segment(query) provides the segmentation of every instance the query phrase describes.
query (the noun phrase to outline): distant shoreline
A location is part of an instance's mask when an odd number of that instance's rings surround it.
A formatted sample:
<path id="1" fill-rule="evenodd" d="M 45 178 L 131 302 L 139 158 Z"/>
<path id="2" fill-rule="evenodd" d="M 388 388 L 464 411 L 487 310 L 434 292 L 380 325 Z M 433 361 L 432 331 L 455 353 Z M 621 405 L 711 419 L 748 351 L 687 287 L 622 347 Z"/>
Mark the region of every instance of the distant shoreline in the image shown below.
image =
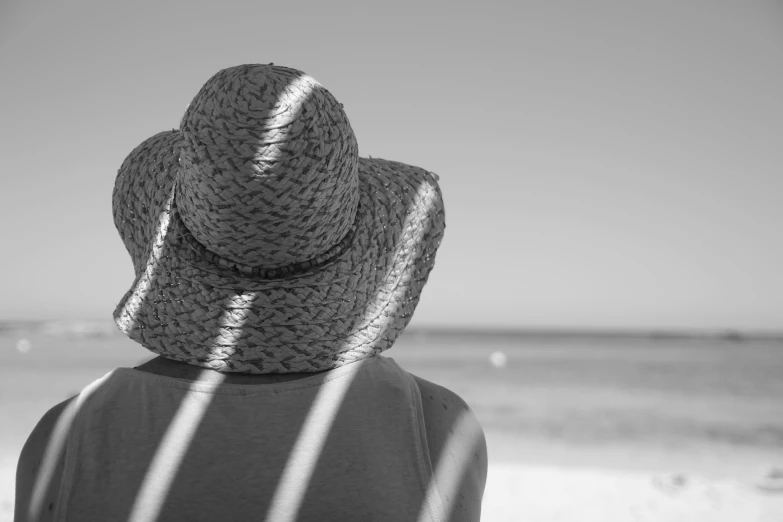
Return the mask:
<path id="1" fill-rule="evenodd" d="M 536 340 L 557 339 L 648 340 L 715 340 L 727 342 L 760 341 L 783 342 L 783 331 L 746 331 L 731 329 L 700 330 L 696 329 L 657 329 L 561 328 L 501 328 L 420 326 L 406 329 L 404 337 L 420 340 L 425 338 L 450 340 L 455 339 Z M 84 320 L 32 320 L 0 321 L 0 336 L 31 334 L 45 334 L 55 336 L 109 337 L 122 334 L 111 320 Z"/>
<path id="2" fill-rule="evenodd" d="M 673 330 L 617 329 L 550 328 L 500 329 L 460 328 L 446 328 L 431 327 L 427 328 L 410 328 L 406 330 L 406 335 L 418 335 L 442 338 L 472 338 L 523 339 L 527 340 L 544 339 L 616 339 L 620 340 L 633 339 L 660 340 L 701 340 L 744 341 L 783 341 L 783 332 L 768 331 L 708 330 Z"/>

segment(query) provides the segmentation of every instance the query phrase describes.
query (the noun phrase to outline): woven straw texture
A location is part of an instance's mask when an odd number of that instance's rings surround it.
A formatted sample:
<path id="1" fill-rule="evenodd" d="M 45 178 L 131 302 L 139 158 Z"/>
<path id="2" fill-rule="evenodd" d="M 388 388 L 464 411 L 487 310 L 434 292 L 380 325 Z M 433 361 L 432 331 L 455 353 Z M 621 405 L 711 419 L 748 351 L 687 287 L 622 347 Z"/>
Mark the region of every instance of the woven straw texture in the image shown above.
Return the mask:
<path id="1" fill-rule="evenodd" d="M 323 87 L 299 70 L 270 65 L 241 65 L 220 71 L 204 85 L 186 111 L 179 128 L 150 137 L 130 153 L 118 172 L 113 197 L 114 222 L 133 261 L 136 278 L 113 314 L 120 330 L 149 350 L 167 358 L 224 372 L 257 373 L 316 372 L 341 366 L 389 349 L 408 324 L 431 270 L 446 224 L 437 176 L 421 168 L 387 160 L 359 158 L 357 142 L 341 104 Z"/>

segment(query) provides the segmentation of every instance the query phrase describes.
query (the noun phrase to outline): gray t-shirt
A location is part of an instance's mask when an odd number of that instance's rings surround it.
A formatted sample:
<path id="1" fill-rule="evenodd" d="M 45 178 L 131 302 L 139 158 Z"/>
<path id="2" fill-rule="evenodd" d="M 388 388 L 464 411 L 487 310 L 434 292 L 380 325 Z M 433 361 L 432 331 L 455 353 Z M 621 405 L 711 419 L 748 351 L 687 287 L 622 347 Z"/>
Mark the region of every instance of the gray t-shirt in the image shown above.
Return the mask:
<path id="1" fill-rule="evenodd" d="M 120 367 L 85 388 L 77 399 L 78 407 L 66 442 L 64 470 L 54 520 L 201 521 L 433 521 L 443 520 L 443 506 L 434 483 L 419 389 L 414 378 L 390 358 L 376 356 L 307 378 L 275 384 L 218 384 L 163 376 Z"/>

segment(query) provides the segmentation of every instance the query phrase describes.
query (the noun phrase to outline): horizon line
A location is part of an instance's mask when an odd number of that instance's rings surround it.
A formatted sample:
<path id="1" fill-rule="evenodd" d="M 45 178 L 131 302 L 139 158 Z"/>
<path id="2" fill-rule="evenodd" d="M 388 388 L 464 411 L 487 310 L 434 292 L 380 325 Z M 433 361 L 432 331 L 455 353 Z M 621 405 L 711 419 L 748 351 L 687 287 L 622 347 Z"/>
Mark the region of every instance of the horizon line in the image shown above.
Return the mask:
<path id="1" fill-rule="evenodd" d="M 743 340 L 764 340 L 783 341 L 783 330 L 775 330 L 723 328 L 706 329 L 690 328 L 681 328 L 577 327 L 461 327 L 424 326 L 408 328 L 405 331 L 415 335 L 428 334 L 447 337 L 453 335 L 472 337 L 521 338 L 611 338 L 623 339 L 638 338 L 667 340 L 672 339 L 712 339 L 738 341 Z"/>
<path id="2" fill-rule="evenodd" d="M 418 337 L 425 336 L 449 337 L 453 336 L 468 337 L 517 338 L 618 338 L 673 339 L 690 339 L 745 340 L 764 340 L 783 341 L 783 330 L 779 329 L 700 328 L 679 328 L 663 327 L 659 328 L 641 327 L 581 327 L 569 326 L 553 327 L 475 326 L 417 325 L 406 328 L 403 333 Z M 112 320 L 101 319 L 22 319 L 20 320 L 0 320 L 0 332 L 57 325 L 102 325 L 110 328 L 97 330 L 109 332 L 117 328 Z"/>

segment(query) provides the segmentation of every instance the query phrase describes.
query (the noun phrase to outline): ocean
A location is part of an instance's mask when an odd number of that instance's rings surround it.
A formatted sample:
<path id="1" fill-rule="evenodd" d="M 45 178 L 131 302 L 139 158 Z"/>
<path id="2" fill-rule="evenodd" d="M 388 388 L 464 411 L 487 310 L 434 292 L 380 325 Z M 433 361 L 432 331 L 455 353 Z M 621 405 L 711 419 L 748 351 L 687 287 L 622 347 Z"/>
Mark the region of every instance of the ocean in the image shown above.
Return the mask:
<path id="1" fill-rule="evenodd" d="M 622 336 L 503 336 L 451 333 L 408 332 L 384 355 L 395 359 L 405 370 L 455 391 L 470 405 L 487 433 L 491 460 L 518 460 L 565 459 L 570 447 L 572 454 L 613 455 L 612 461 L 630 461 L 668 452 L 692 455 L 745 455 L 765 466 L 777 457 L 783 466 L 783 340 L 752 340 L 712 338 L 665 338 Z M 135 366 L 154 355 L 121 335 L 83 336 L 51 335 L 39 332 L 6 332 L 0 336 L 0 412 L 4 421 L 0 430 L 0 447 L 17 454 L 30 430 L 47 409 L 118 366 Z"/>

